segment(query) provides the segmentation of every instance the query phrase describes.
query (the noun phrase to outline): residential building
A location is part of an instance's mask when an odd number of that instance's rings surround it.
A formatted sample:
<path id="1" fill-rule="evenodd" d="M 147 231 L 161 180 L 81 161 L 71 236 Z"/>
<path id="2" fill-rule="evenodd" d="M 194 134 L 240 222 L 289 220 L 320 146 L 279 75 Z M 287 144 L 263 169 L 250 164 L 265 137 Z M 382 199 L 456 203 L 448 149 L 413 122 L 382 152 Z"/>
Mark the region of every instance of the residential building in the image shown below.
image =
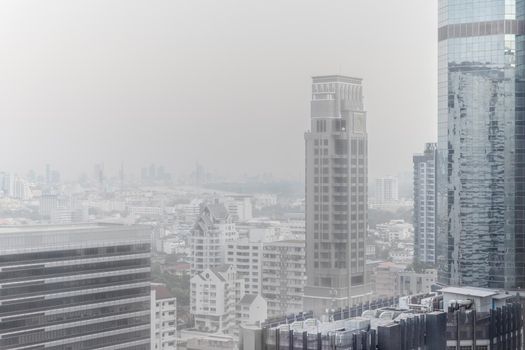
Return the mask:
<path id="1" fill-rule="evenodd" d="M 176 298 L 171 294 L 166 285 L 159 283 L 151 283 L 151 350 L 177 350 L 177 311 Z"/>
<path id="2" fill-rule="evenodd" d="M 307 285 L 305 289 L 305 309 L 314 310 L 315 314 L 320 314 L 329 309 L 346 306 L 360 301 L 370 294 L 365 282 L 365 244 L 366 239 L 368 198 L 367 180 L 368 168 L 366 121 L 366 113 L 363 106 L 362 79 L 334 75 L 314 77 L 312 87 L 311 116 L 311 130 L 305 133 L 306 161 L 306 231 Z"/>
<path id="3" fill-rule="evenodd" d="M 221 204 L 215 203 L 204 206 L 196 222 L 192 231 L 191 241 L 192 275 L 202 272 L 207 269 L 217 267 L 226 263 L 225 248 L 228 242 L 232 242 L 239 238 L 232 218 L 225 207 Z"/>
<path id="4" fill-rule="evenodd" d="M 236 318 L 239 326 L 246 325 L 259 325 L 263 323 L 268 317 L 267 308 L 267 303 L 265 299 L 259 295 L 249 294 L 245 294 L 241 299 L 237 305 L 237 311 Z"/>
<path id="5" fill-rule="evenodd" d="M 399 295 L 409 295 L 427 293 L 431 291 L 433 285 L 435 285 L 437 281 L 437 269 L 426 269 L 419 271 L 415 271 L 411 269 L 406 270 L 398 273 L 399 283 Z"/>
<path id="6" fill-rule="evenodd" d="M 416 271 L 407 268 L 407 265 L 390 262 L 383 262 L 376 265 L 374 269 L 375 293 L 376 297 L 388 297 L 419 294 L 431 292 L 431 287 L 437 282 L 437 271 L 434 269 L 427 269 L 420 271 Z"/>
<path id="7" fill-rule="evenodd" d="M 376 178 L 375 189 L 375 199 L 377 204 L 386 204 L 398 201 L 399 200 L 398 189 L 398 181 L 397 177 L 388 176 L 386 177 Z"/>
<path id="8" fill-rule="evenodd" d="M 254 295 L 261 294 L 262 290 L 262 278 L 263 256 L 263 241 L 252 241 L 247 238 L 228 243 L 224 248 L 227 252 L 226 263 L 235 267 L 237 272 L 237 277 L 245 280 L 245 293 Z"/>
<path id="9" fill-rule="evenodd" d="M 398 274 L 404 271 L 407 265 L 396 264 L 391 262 L 384 262 L 378 264 L 375 268 L 374 274 L 375 286 L 375 296 L 380 297 L 396 297 L 401 295 L 399 293 L 400 289 L 400 280 Z"/>
<path id="10" fill-rule="evenodd" d="M 414 194 L 414 209 L 413 218 L 414 226 L 415 258 L 417 262 L 434 265 L 436 257 L 436 231 L 437 185 L 436 179 L 437 143 L 426 143 L 424 154 L 418 154 L 413 156 L 413 170 L 414 182 L 413 186 Z"/>
<path id="11" fill-rule="evenodd" d="M 85 349 L 102 348 L 144 350 L 150 349 L 150 228 L 142 226 L 106 225 L 100 224 L 85 224 L 81 225 L 52 225 L 0 227 L 0 349 Z"/>
<path id="12" fill-rule="evenodd" d="M 235 196 L 230 196 L 225 199 L 224 204 L 229 213 L 232 217 L 234 222 L 241 222 L 246 221 L 252 219 L 253 215 L 252 200 L 251 196 L 244 196 L 239 195 Z"/>
<path id="13" fill-rule="evenodd" d="M 456 1 L 439 0 L 438 54 L 438 207 L 437 264 L 439 268 L 439 282 L 446 285 L 498 288 L 525 288 L 525 178 L 525 138 L 523 98 L 525 65 L 523 47 L 523 23 L 525 11 L 522 1 L 512 0 Z"/>
<path id="14" fill-rule="evenodd" d="M 272 317 L 299 312 L 303 310 L 303 299 L 306 280 L 305 242 L 300 240 L 285 240 L 281 241 L 266 242 L 263 249 L 262 268 L 262 295 L 267 302 L 268 316 Z"/>
<path id="15" fill-rule="evenodd" d="M 194 317 L 195 323 L 195 328 L 200 331 L 214 333 L 235 334 L 237 330 L 236 319 L 236 306 L 244 295 L 244 280 L 237 277 L 235 267 L 228 265 L 223 265 L 206 269 L 202 272 L 198 273 L 191 278 L 190 311 Z"/>

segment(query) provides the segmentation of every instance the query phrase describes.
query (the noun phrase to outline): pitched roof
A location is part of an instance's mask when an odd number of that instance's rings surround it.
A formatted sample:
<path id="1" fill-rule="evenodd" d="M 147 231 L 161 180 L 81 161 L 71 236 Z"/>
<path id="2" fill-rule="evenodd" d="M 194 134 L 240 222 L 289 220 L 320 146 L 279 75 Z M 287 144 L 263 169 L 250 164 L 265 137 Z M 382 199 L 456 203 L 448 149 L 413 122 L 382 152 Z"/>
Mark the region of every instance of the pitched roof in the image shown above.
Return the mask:
<path id="1" fill-rule="evenodd" d="M 246 294 L 241 298 L 240 303 L 240 304 L 249 305 L 256 299 L 257 295 L 255 294 Z"/>
<path id="2" fill-rule="evenodd" d="M 174 297 L 166 286 L 167 285 L 161 284 L 151 284 L 151 289 L 154 290 L 155 290 L 156 298 L 157 300 L 161 299 L 165 299 L 172 298 Z"/>
<path id="3" fill-rule="evenodd" d="M 211 214 L 214 218 L 225 219 L 229 214 L 227 210 L 223 204 L 209 204 L 207 207 Z"/>

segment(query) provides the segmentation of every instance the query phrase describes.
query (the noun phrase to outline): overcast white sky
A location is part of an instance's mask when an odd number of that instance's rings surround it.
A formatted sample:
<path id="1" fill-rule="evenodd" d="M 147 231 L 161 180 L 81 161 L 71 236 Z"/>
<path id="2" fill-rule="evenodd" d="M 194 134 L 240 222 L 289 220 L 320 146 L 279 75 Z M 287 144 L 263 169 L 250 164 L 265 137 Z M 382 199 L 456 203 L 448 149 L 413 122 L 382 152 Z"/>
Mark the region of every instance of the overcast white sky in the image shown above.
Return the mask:
<path id="1" fill-rule="evenodd" d="M 0 15 L 0 170 L 25 171 L 31 167 L 42 172 L 45 163 L 50 163 L 67 175 L 76 177 L 82 170 L 91 171 L 93 163 L 102 162 L 115 170 L 122 160 L 132 171 L 149 162 L 162 163 L 177 174 L 189 172 L 197 160 L 211 170 L 226 174 L 270 172 L 279 177 L 302 179 L 304 171 L 304 133 L 309 123 L 310 76 L 341 73 L 363 78 L 368 122 L 371 178 L 410 169 L 412 153 L 422 151 L 423 143 L 436 140 L 437 89 L 437 0 L 161 0 L 53 0 L 49 1 L 3 0 Z"/>

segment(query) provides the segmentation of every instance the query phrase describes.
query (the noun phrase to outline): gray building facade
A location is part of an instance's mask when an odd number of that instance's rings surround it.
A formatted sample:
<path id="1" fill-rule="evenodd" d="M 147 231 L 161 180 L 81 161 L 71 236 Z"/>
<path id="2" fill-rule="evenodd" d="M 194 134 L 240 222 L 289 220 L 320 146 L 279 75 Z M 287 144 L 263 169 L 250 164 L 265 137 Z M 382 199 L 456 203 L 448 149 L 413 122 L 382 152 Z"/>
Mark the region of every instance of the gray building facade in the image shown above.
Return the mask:
<path id="1" fill-rule="evenodd" d="M 437 186 L 436 178 L 437 144 L 433 143 L 427 143 L 423 154 L 418 154 L 413 156 L 413 170 L 414 182 L 413 186 L 414 192 L 414 214 L 413 218 L 414 226 L 414 238 L 415 242 L 414 246 L 415 250 L 414 255 L 416 261 L 421 263 L 434 265 L 436 257 L 435 251 L 436 243 L 436 218 L 437 198 L 436 194 Z"/>
<path id="2" fill-rule="evenodd" d="M 365 250 L 367 226 L 368 174 L 366 114 L 364 110 L 361 79 L 336 75 L 314 77 L 312 87 L 311 116 L 311 130 L 305 134 L 306 156 L 306 262 L 307 282 L 304 300 L 305 309 L 320 314 L 329 310 L 358 303 L 368 296 L 365 274 Z"/>
<path id="3" fill-rule="evenodd" d="M 86 224 L 77 225 L 0 227 L 0 349 L 44 349 L 48 350 L 69 349 L 122 349 L 143 350 L 150 349 L 150 232 L 147 227 L 135 226 Z"/>
<path id="4" fill-rule="evenodd" d="M 437 261 L 439 269 L 439 281 L 444 284 L 513 289 L 525 286 L 525 92 L 523 84 L 523 43 L 525 4 L 524 0 L 439 0 L 439 49 L 438 156 L 438 212 Z"/>

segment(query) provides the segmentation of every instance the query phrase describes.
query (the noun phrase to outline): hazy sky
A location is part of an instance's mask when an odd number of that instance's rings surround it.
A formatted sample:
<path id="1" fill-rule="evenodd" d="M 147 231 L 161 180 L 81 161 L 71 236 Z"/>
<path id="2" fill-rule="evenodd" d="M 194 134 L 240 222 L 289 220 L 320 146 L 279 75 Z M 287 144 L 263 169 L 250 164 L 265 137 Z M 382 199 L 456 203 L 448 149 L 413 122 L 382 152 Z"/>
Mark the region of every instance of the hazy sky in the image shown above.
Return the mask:
<path id="1" fill-rule="evenodd" d="M 363 78 L 368 121 L 370 177 L 411 169 L 412 153 L 422 151 L 423 143 L 436 140 L 437 90 L 437 0 L 297 0 L 131 0 L 47 1 L 3 0 L 0 15 L 0 169 L 23 171 L 32 168 L 43 171 L 44 164 L 51 163 L 68 176 L 77 176 L 82 170 L 91 171 L 94 162 L 105 162 L 107 167 L 116 169 L 122 160 L 131 171 L 149 162 L 162 163 L 176 173 L 187 173 L 197 160 L 209 169 L 227 174 L 272 172 L 276 176 L 302 179 L 304 171 L 304 132 L 309 124 L 310 76 L 341 73 Z"/>

